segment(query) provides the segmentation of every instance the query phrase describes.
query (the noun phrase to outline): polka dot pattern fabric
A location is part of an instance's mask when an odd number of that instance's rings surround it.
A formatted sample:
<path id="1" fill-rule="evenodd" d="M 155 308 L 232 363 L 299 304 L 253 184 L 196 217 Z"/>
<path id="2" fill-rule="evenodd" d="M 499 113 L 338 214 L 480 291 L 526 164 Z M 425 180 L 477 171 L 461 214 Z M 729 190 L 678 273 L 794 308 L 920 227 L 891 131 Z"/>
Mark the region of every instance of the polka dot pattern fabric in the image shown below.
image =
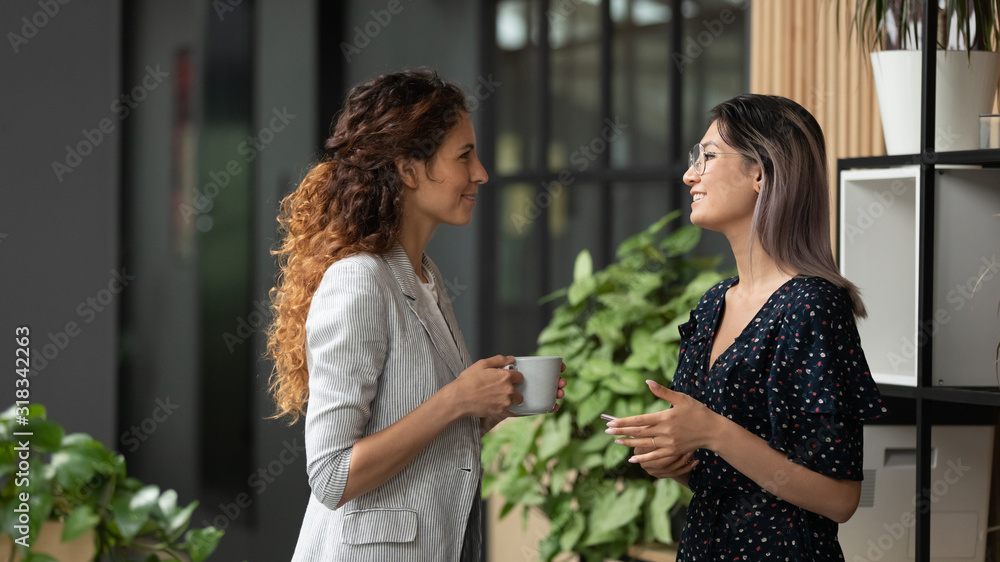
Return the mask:
<path id="1" fill-rule="evenodd" d="M 887 413 L 869 371 L 846 292 L 820 277 L 795 277 L 775 291 L 730 347 L 709 366 L 712 343 L 724 309 L 726 291 L 739 281 L 735 277 L 719 283 L 705 294 L 688 322 L 680 327 L 682 337 L 680 359 L 671 387 L 693 397 L 767 441 L 772 448 L 784 452 L 791 461 L 837 479 L 862 481 L 862 423 Z M 844 559 L 837 538 L 838 525 L 826 517 L 801 509 L 772 495 L 766 489 L 787 482 L 788 474 L 778 473 L 762 486 L 740 473 L 712 451 L 701 449 L 694 453 L 699 462 L 688 479 L 693 493 L 679 550 L 678 561 L 838 561 Z"/>

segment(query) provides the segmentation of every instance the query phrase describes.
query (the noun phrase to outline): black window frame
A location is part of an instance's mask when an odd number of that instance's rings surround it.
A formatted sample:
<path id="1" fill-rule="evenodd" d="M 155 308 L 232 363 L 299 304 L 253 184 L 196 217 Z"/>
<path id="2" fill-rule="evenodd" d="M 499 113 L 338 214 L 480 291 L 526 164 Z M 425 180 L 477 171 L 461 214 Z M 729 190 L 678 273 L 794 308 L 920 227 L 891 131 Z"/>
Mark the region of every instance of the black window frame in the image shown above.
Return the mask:
<path id="1" fill-rule="evenodd" d="M 604 268 L 613 260 L 615 252 L 612 228 L 614 218 L 613 183 L 662 182 L 674 177 L 678 183 L 688 167 L 688 147 L 683 136 L 683 70 L 680 65 L 670 64 L 669 69 L 668 123 L 673 124 L 668 133 L 666 158 L 662 165 L 614 167 L 610 163 L 611 151 L 605 151 L 599 156 L 598 165 L 573 174 L 577 184 L 595 184 L 598 188 L 600 219 L 596 227 L 601 245 L 590 249 L 596 270 Z M 487 211 L 478 216 L 479 259 L 481 266 L 479 299 L 477 305 L 477 317 L 482 319 L 477 346 L 483 356 L 514 351 L 525 354 L 528 350 L 498 350 L 497 322 L 490 321 L 502 313 L 498 302 L 499 242 L 499 223 L 495 213 Z M 524 183 L 534 186 L 536 197 L 543 193 L 546 185 L 557 180 L 560 172 L 549 170 L 547 154 L 551 125 L 548 119 L 538 119 L 537 126 L 536 163 L 523 171 L 511 174 L 497 174 L 495 149 L 483 151 L 480 158 L 487 170 L 491 170 L 490 186 L 479 191 L 484 210 L 496 209 L 500 202 L 498 190 L 493 187 L 511 183 Z M 596 123 L 615 118 L 612 112 L 612 72 L 614 25 L 611 12 L 611 0 L 600 0 L 600 58 L 601 112 Z M 540 115 L 551 115 L 549 20 L 548 13 L 560 0 L 540 0 L 534 7 L 534 16 L 539 22 L 537 91 L 532 93 L 540 99 Z M 498 68 L 496 26 L 498 0 L 487 0 L 481 12 L 480 68 L 483 76 L 495 76 Z M 541 256 L 534 266 L 539 267 L 544 294 L 555 290 L 547 267 L 541 267 L 550 260 L 551 244 L 547 212 L 539 215 Z M 481 139 L 495 139 L 497 131 L 497 103 L 492 99 L 482 104 L 478 127 Z M 671 54 L 683 53 L 687 17 L 672 17 L 669 25 Z M 741 91 L 749 91 L 750 5 L 745 5 L 743 63 L 744 73 Z M 558 303 L 550 302 L 538 306 L 535 318 L 525 319 L 525 330 L 542 329 Z M 670 209 L 682 208 L 682 192 L 678 189 L 666 189 Z M 672 14 L 682 14 L 684 0 L 669 0 Z"/>

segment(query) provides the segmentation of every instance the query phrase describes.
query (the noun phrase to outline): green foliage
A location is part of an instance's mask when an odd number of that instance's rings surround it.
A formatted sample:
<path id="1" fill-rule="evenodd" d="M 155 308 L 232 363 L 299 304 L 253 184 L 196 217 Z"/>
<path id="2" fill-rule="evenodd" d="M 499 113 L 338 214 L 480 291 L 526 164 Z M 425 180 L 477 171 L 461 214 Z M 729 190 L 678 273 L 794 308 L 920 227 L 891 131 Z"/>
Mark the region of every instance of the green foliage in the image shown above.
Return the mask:
<path id="1" fill-rule="evenodd" d="M 501 516 L 520 506 L 525 514 L 536 505 L 551 522 L 550 535 L 539 543 L 539 559 L 550 560 L 560 552 L 575 552 L 595 560 L 621 557 L 634 542 L 673 542 L 670 515 L 687 503 L 689 491 L 671 480 L 654 480 L 639 467 L 627 462 L 632 450 L 614 443 L 599 415 L 603 412 L 620 417 L 662 410 L 665 404 L 651 393 L 644 381 L 650 379 L 669 384 L 677 364 L 680 340 L 678 330 L 705 291 L 725 277 L 716 270 L 719 260 L 685 256 L 699 241 L 700 229 L 684 225 L 668 236 L 661 234 L 665 226 L 680 215 L 676 211 L 622 244 L 617 253 L 617 262 L 596 273 L 587 250 L 578 255 L 571 287 L 556 294 L 565 298 L 539 337 L 537 354 L 563 356 L 569 383 L 558 413 L 511 419 L 483 438 L 484 492 L 498 494 L 506 500 Z"/>
<path id="2" fill-rule="evenodd" d="M 891 21 L 900 34 L 900 48 L 917 49 L 917 27 L 923 14 L 924 6 L 922 0 L 853 0 L 856 8 L 851 22 L 852 32 L 856 30 L 863 46 L 871 50 L 882 49 L 887 26 Z M 958 40 L 966 45 L 968 50 L 996 50 L 1000 45 L 1000 28 L 997 24 L 1000 13 L 1000 0 L 946 0 L 944 6 L 939 9 L 937 49 L 948 49 L 948 31 L 956 24 Z M 837 8 L 844 0 L 838 0 Z"/>
<path id="3" fill-rule="evenodd" d="M 5 479 L 0 490 L 0 533 L 10 536 L 12 541 L 24 534 L 17 530 L 21 492 L 29 495 L 28 545 L 34 545 L 45 520 L 63 521 L 62 541 L 70 541 L 93 530 L 95 539 L 95 560 L 180 560 L 183 553 L 193 562 L 202 562 L 215 550 L 223 533 L 213 527 L 187 530 L 197 502 L 178 507 L 176 492 L 148 485 L 127 476 L 124 458 L 84 433 L 66 434 L 61 426 L 47 419 L 45 407 L 34 403 L 29 408 L 27 425 L 18 425 L 14 406 L 0 414 L 0 476 Z M 19 549 L 27 562 L 47 562 L 53 558 L 12 543 L 12 549 Z M 19 444 L 28 440 L 28 477 L 18 467 L 23 451 Z M 31 437 L 17 436 L 14 432 L 31 432 Z"/>

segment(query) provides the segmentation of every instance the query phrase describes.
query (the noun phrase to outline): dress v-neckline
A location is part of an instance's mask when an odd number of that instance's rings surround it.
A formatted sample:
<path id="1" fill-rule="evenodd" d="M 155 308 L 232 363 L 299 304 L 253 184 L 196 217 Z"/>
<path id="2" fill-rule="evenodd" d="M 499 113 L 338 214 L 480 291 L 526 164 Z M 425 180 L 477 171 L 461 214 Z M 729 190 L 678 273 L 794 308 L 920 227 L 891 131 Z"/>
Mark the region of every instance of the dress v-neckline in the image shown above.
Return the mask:
<path id="1" fill-rule="evenodd" d="M 734 339 L 732 343 L 724 349 L 712 360 L 711 355 L 715 345 L 715 341 L 718 335 L 718 331 L 726 306 L 726 296 L 731 288 L 739 282 L 739 277 L 734 277 L 723 293 L 721 299 L 721 304 L 718 308 L 713 323 L 713 327 L 709 344 L 709 352 L 706 359 L 709 363 L 707 372 L 712 372 L 718 365 L 719 360 L 728 354 L 733 347 L 740 341 L 751 327 L 757 325 L 758 319 L 764 311 L 768 309 L 771 302 L 780 291 L 799 277 L 794 275 L 773 291 L 757 311 Z"/>

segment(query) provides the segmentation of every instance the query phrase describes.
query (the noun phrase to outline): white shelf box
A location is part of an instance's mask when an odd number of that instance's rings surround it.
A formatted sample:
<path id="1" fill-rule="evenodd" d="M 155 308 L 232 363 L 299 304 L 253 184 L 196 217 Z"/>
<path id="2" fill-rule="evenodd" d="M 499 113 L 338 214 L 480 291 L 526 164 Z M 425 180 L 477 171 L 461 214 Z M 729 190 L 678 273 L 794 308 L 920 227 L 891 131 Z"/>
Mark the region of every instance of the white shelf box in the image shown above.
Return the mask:
<path id="1" fill-rule="evenodd" d="M 918 350 L 933 336 L 932 378 L 934 386 L 997 387 L 996 352 L 1000 334 L 1000 215 L 1000 170 L 975 168 L 937 168 L 934 204 L 934 255 L 932 287 L 923 287 L 917 269 L 920 252 L 918 230 L 920 208 L 917 193 L 920 177 L 919 166 L 841 171 L 839 260 L 843 274 L 860 288 L 870 316 L 859 323 L 859 330 L 872 374 L 877 383 L 916 386 Z M 928 320 L 921 324 L 917 322 L 918 299 L 924 290 L 933 290 L 933 309 Z"/>
<path id="2" fill-rule="evenodd" d="M 933 315 L 919 333 L 933 333 L 932 378 L 934 386 L 997 387 L 996 361 L 997 345 L 1000 340 L 1000 320 L 997 313 L 1000 300 L 1000 215 L 1000 169 L 937 169 L 934 205 L 934 256 Z"/>
<path id="3" fill-rule="evenodd" d="M 917 232 L 919 209 L 917 194 L 920 171 L 917 165 L 898 168 L 842 171 L 840 182 L 840 266 L 843 275 L 860 288 L 869 317 L 859 322 L 859 332 L 873 378 L 877 383 L 916 386 L 917 303 L 921 288 L 917 269 L 919 252 Z"/>

